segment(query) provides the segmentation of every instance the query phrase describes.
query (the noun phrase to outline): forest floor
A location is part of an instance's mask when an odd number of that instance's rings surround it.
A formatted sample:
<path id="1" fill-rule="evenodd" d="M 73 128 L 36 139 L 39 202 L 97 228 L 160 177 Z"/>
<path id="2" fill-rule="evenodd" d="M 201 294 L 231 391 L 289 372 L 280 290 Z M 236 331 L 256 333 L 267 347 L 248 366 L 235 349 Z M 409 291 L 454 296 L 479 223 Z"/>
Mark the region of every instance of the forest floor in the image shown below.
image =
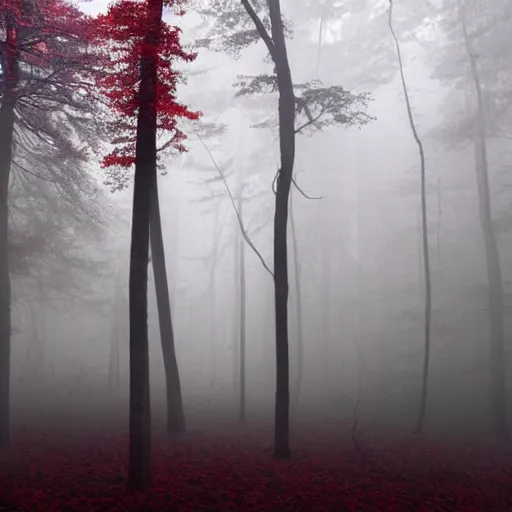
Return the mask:
<path id="1" fill-rule="evenodd" d="M 310 427 L 294 431 L 293 442 L 294 457 L 286 462 L 272 459 L 272 429 L 268 427 L 227 428 L 223 426 L 194 430 L 179 440 L 170 440 L 160 433 L 154 433 L 152 460 L 153 482 L 149 492 L 139 494 L 125 492 L 127 461 L 127 435 L 116 428 L 67 427 L 55 428 L 44 421 L 31 423 L 16 425 L 12 448 L 9 452 L 0 455 L 0 503 L 4 501 L 4 510 L 32 512 L 82 511 L 157 512 L 185 511 L 196 512 L 286 512 L 421 512 L 503 512 L 512 511 L 512 450 L 489 446 L 466 445 L 448 446 L 410 436 L 386 440 L 360 440 L 364 453 L 354 447 L 350 433 L 341 436 Z"/>

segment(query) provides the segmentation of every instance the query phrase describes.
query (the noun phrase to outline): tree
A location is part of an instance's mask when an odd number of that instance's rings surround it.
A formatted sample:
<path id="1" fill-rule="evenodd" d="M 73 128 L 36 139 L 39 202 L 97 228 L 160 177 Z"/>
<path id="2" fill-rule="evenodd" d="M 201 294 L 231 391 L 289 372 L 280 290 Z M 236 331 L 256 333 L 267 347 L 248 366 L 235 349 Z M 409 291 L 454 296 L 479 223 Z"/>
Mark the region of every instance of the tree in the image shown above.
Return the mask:
<path id="1" fill-rule="evenodd" d="M 38 160 L 34 158 L 23 167 L 19 166 L 20 154 L 13 167 L 9 196 L 9 259 L 12 284 L 13 326 L 16 331 L 23 329 L 26 307 L 30 307 L 36 317 L 32 342 L 29 347 L 30 358 L 28 370 L 42 377 L 44 368 L 49 364 L 45 354 L 44 313 L 49 309 L 72 308 L 77 306 L 91 312 L 97 306 L 96 313 L 101 314 L 105 306 L 104 297 L 98 297 L 97 288 L 98 281 L 108 281 L 111 268 L 109 264 L 110 258 L 104 255 L 107 224 L 111 233 L 117 222 L 106 196 L 98 187 L 96 181 L 82 161 L 72 158 L 60 161 L 57 173 L 54 163 L 44 159 Z"/>
<path id="2" fill-rule="evenodd" d="M 0 8 L 0 203 L 0 445 L 4 446 L 9 443 L 9 412 L 11 305 L 8 247 L 8 216 L 9 188 L 12 166 L 23 168 L 21 161 L 28 158 L 57 162 L 59 156 L 66 161 L 70 159 L 85 159 L 84 142 L 90 137 L 93 144 L 95 138 L 93 132 L 101 133 L 101 117 L 95 123 L 92 114 L 96 105 L 90 98 L 85 70 L 90 63 L 91 56 L 87 51 L 89 21 L 80 11 L 63 0 L 47 0 L 39 2 L 28 2 L 24 0 L 1 0 Z"/>
<path id="3" fill-rule="evenodd" d="M 414 118 L 406 80 L 404 73 L 404 68 L 399 41 L 393 27 L 393 0 L 389 0 L 389 17 L 388 22 L 391 33 L 395 43 L 402 87 L 404 95 L 410 128 L 415 141 L 417 145 L 420 162 L 421 190 L 422 243 L 425 287 L 425 300 L 424 333 L 425 342 L 420 406 L 416 427 L 416 432 L 421 433 L 424 427 L 428 393 L 428 386 L 430 355 L 431 333 L 431 317 L 432 313 L 431 300 L 431 286 L 430 261 L 428 235 L 427 203 L 426 180 L 426 172 L 424 148 L 422 141 L 419 136 Z"/>
<path id="4" fill-rule="evenodd" d="M 504 314 L 503 292 L 500 260 L 498 247 L 493 227 L 488 165 L 486 119 L 483 91 L 480 76 L 480 71 L 468 28 L 468 14 L 465 2 L 459 10 L 463 34 L 464 46 L 470 66 L 470 74 L 474 89 L 474 98 L 476 102 L 476 123 L 474 137 L 475 161 L 476 165 L 479 202 L 479 216 L 484 242 L 486 257 L 486 265 L 489 288 L 488 302 L 489 306 L 489 333 L 490 351 L 489 355 L 491 416 L 492 416 L 496 435 L 499 439 L 508 440 L 509 435 L 507 412 L 507 381 L 505 365 Z M 472 12 L 473 16 L 479 14 Z"/>
<path id="5" fill-rule="evenodd" d="M 474 150 L 479 206 L 479 216 L 484 245 L 488 288 L 489 368 L 489 391 L 490 413 L 496 438 L 504 440 L 509 438 L 507 411 L 507 387 L 504 326 L 504 304 L 501 266 L 492 210 L 492 196 L 489 174 L 488 138 L 492 137 L 499 138 L 509 133 L 509 122 L 507 116 L 510 100 L 510 83 L 509 62 L 511 38 L 512 10 L 509 2 L 499 0 L 454 2 L 446 0 L 438 9 L 431 3 L 432 15 L 437 21 L 438 37 L 429 43 L 422 41 L 430 53 L 434 78 L 451 87 L 451 92 L 447 100 L 447 110 L 451 115 L 439 133 L 444 143 L 459 149 L 471 144 Z M 461 98 L 465 103 L 465 108 L 459 111 L 453 108 Z M 439 53 L 439 44 L 443 44 L 447 52 Z"/>
<path id="6" fill-rule="evenodd" d="M 226 51 L 236 56 L 245 48 L 258 41 L 264 41 L 274 68 L 274 74 L 242 77 L 237 84 L 240 88 L 239 95 L 278 93 L 279 98 L 278 113 L 280 156 L 280 164 L 275 180 L 275 195 L 273 275 L 274 279 L 276 363 L 276 389 L 274 455 L 279 458 L 290 457 L 289 436 L 289 403 L 288 306 L 288 268 L 287 239 L 288 203 L 294 168 L 296 134 L 308 131 L 314 131 L 336 124 L 363 124 L 371 120 L 364 112 L 368 99 L 367 94 L 353 95 L 340 86 L 325 87 L 319 82 L 294 84 L 288 58 L 286 36 L 289 32 L 289 26 L 283 22 L 280 2 L 276 0 L 250 2 L 246 0 L 226 2 L 215 0 L 202 10 L 205 15 L 214 17 L 216 23 L 202 43 L 214 49 Z M 274 118 L 273 114 L 266 122 L 260 123 L 260 127 L 272 126 Z"/>
<path id="7" fill-rule="evenodd" d="M 97 18 L 97 42 L 107 50 L 104 54 L 106 69 L 115 71 L 102 73 L 98 77 L 99 88 L 106 96 L 112 109 L 118 116 L 115 126 L 121 134 L 115 141 L 119 145 L 102 161 L 105 167 L 115 166 L 126 167 L 135 165 L 129 288 L 130 340 L 130 454 L 128 486 L 132 489 L 143 489 L 150 484 L 150 456 L 151 434 L 147 305 L 147 268 L 149 260 L 150 227 L 152 223 L 153 260 L 158 259 L 154 269 L 165 269 L 158 205 L 155 200 L 157 193 L 157 151 L 169 148 L 179 151 L 186 150 L 182 144 L 185 135 L 177 126 L 177 118 L 197 119 L 199 114 L 191 112 L 184 106 L 176 102 L 175 93 L 179 74 L 171 66 L 178 59 L 191 62 L 196 56 L 183 51 L 179 39 L 180 29 L 162 23 L 164 0 L 150 0 L 142 3 L 129 0 L 121 0 L 109 8 L 108 13 Z M 168 291 L 158 288 L 159 305 L 168 309 L 160 319 L 163 352 L 166 370 L 176 372 L 166 380 L 168 386 L 179 383 L 173 340 Z M 177 405 L 182 409 L 180 387 L 168 390 L 168 403 L 180 401 Z M 172 134 L 165 144 L 157 149 L 157 133 L 159 129 Z M 114 172 L 110 176 L 116 178 L 119 189 L 128 181 L 125 173 Z M 179 428 L 184 429 L 182 410 L 173 417 L 180 423 Z M 180 2 L 168 1 L 164 5 L 175 8 Z M 159 275 L 154 281 L 167 278 Z M 112 45 L 119 51 L 111 53 Z"/>
<path id="8" fill-rule="evenodd" d="M 174 335 L 172 322 L 169 291 L 161 223 L 157 182 L 155 177 L 152 194 L 150 233 L 152 261 L 154 276 L 162 350 L 165 369 L 167 409 L 167 433 L 183 434 L 186 428 L 178 366 L 175 353 Z"/>
<path id="9" fill-rule="evenodd" d="M 266 225 L 265 219 L 254 227 L 245 225 L 243 212 L 245 204 L 258 198 L 266 193 L 252 190 L 246 195 L 247 185 L 244 181 L 247 168 L 247 154 L 245 150 L 243 134 L 239 140 L 238 148 L 234 157 L 227 159 L 227 167 L 235 169 L 237 173 L 236 198 L 232 193 L 228 183 L 228 174 L 223 171 L 216 161 L 210 149 L 199 135 L 199 137 L 213 164 L 218 174 L 216 179 L 210 180 L 211 184 L 221 181 L 227 193 L 236 216 L 236 233 L 234 239 L 235 251 L 234 255 L 235 283 L 235 303 L 239 303 L 239 319 L 237 324 L 237 332 L 235 336 L 235 359 L 234 363 L 235 375 L 234 382 L 238 381 L 239 389 L 238 395 L 239 401 L 238 415 L 240 422 L 245 423 L 247 407 L 246 392 L 246 299 L 247 295 L 245 246 L 246 242 L 259 259 L 264 269 L 272 275 L 263 257 L 252 241 L 253 236 L 259 233 Z M 215 200 L 222 196 L 217 193 L 202 201 Z M 214 245 L 214 261 L 217 262 L 217 254 L 218 247 Z M 251 160 L 251 164 L 256 166 L 256 162 Z M 257 154 L 258 164 L 261 155 Z"/>
<path id="10" fill-rule="evenodd" d="M 240 318 L 239 326 L 240 330 L 239 336 L 240 340 L 239 363 L 239 379 L 240 383 L 239 410 L 239 418 L 241 422 L 246 422 L 246 273 L 245 250 L 245 242 L 240 234 L 239 240 L 238 257 L 239 280 Z M 238 213 L 243 220 L 243 206 L 244 202 L 243 195 L 243 181 L 241 181 L 241 186 L 238 193 Z"/>
<path id="11" fill-rule="evenodd" d="M 10 303 L 11 298 L 8 251 L 8 193 L 10 173 L 13 150 L 14 128 L 14 112 L 16 101 L 16 93 L 19 83 L 19 60 L 20 60 L 17 31 L 11 15 L 4 18 L 6 38 L 5 45 L 5 60 L 2 66 L 5 76 L 3 81 L 2 102 L 0 109 L 0 232 L 0 445 L 5 446 L 9 444 L 10 438 L 9 428 L 10 402 L 10 347 L 11 325 Z"/>

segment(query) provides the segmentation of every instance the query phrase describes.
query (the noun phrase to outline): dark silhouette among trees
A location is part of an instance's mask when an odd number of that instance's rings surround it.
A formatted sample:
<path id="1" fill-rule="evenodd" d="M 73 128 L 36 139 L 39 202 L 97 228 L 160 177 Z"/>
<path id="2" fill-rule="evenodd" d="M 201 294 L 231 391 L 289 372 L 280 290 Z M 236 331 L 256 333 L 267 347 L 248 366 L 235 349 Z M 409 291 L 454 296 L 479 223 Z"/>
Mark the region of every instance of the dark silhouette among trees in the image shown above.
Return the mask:
<path id="1" fill-rule="evenodd" d="M 130 266 L 129 303 L 130 327 L 130 455 L 128 486 L 132 489 L 144 489 L 150 484 L 151 426 L 147 305 L 147 288 L 150 238 L 152 239 L 153 259 L 162 344 L 166 375 L 167 409 L 167 427 L 170 432 L 183 433 L 185 426 L 178 370 L 175 353 L 158 201 L 157 176 L 157 153 L 168 148 L 181 152 L 185 150 L 182 142 L 186 137 L 177 127 L 177 118 L 197 119 L 198 115 L 175 101 L 175 89 L 178 75 L 168 64 L 168 59 L 179 58 L 185 61 L 192 61 L 196 55 L 184 52 L 179 42 L 179 29 L 162 22 L 163 6 L 174 7 L 174 1 L 154 0 L 138 3 L 121 0 L 109 8 L 108 14 L 98 18 L 97 39 L 103 46 L 103 58 L 111 64 L 105 68 L 113 71 L 98 74 L 98 87 L 107 97 L 113 110 L 118 116 L 113 128 L 121 131 L 123 135 L 117 135 L 118 146 L 102 161 L 105 167 L 117 166 L 110 174 L 110 186 L 121 190 L 129 180 L 126 172 L 119 172 L 119 168 L 135 166 Z M 157 129 L 169 133 L 170 137 L 161 147 L 157 148 Z M 133 76 L 140 76 L 140 86 L 132 80 Z M 113 44 L 117 44 L 117 51 L 110 53 Z M 130 123 L 136 118 L 136 128 Z M 129 89 L 125 84 L 133 84 Z"/>

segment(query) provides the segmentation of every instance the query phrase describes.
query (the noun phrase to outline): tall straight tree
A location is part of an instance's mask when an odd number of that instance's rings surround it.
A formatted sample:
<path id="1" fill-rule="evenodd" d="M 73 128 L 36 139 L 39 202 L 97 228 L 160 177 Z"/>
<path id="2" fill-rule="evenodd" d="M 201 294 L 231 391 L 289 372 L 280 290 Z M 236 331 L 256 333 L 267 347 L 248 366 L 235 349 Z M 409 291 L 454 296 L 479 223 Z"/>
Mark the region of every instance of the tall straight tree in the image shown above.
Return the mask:
<path id="1" fill-rule="evenodd" d="M 245 246 L 245 241 L 240 233 L 238 240 L 238 249 L 237 253 L 238 259 L 238 269 L 240 310 L 239 325 L 239 383 L 240 387 L 239 392 L 239 419 L 242 423 L 246 421 L 246 336 L 246 269 Z M 243 194 L 243 179 L 239 188 L 238 197 L 238 212 L 243 223 L 243 205 L 244 201 Z"/>
<path id="2" fill-rule="evenodd" d="M 5 41 L 4 62 L 2 62 L 3 75 L 2 88 L 2 103 L 0 109 L 0 446 L 8 445 L 10 438 L 9 428 L 10 422 L 10 357 L 11 317 L 10 305 L 11 297 L 8 250 L 8 200 L 9 182 L 13 149 L 15 107 L 19 82 L 20 53 L 18 28 L 14 22 L 14 13 L 8 13 L 4 18 Z"/>
<path id="3" fill-rule="evenodd" d="M 279 123 L 280 165 L 277 175 L 274 223 L 274 249 L 273 247 L 276 350 L 276 397 L 275 410 L 274 455 L 279 458 L 290 458 L 289 433 L 289 358 L 288 335 L 288 296 L 289 295 L 287 241 L 288 204 L 295 159 L 295 95 L 288 57 L 280 4 L 279 0 L 268 0 L 268 9 L 271 26 L 271 36 L 268 32 L 248 0 L 240 0 L 265 43 L 275 66 L 279 99 L 278 113 Z"/>
<path id="4" fill-rule="evenodd" d="M 288 283 L 287 238 L 288 203 L 295 157 L 295 136 L 306 131 L 314 132 L 336 124 L 365 124 L 372 119 L 364 112 L 369 99 L 367 94 L 354 95 L 340 86 L 323 87 L 319 82 L 293 84 L 287 55 L 286 38 L 287 27 L 283 22 L 280 3 L 272 0 L 209 0 L 204 2 L 201 11 L 206 21 L 211 20 L 205 35 L 197 44 L 215 51 L 223 51 L 237 58 L 244 49 L 257 42 L 264 42 L 272 62 L 273 73 L 239 77 L 237 85 L 239 89 L 237 96 L 275 94 L 279 97 L 278 116 L 279 124 L 280 164 L 273 183 L 275 195 L 274 234 L 274 272 L 263 263 L 274 279 L 276 352 L 276 390 L 274 444 L 274 455 L 279 458 L 289 457 L 289 406 L 290 402 L 289 389 L 288 320 Z M 270 114 L 269 118 L 256 126 L 263 128 L 273 126 L 274 115 Z"/>
<path id="5" fill-rule="evenodd" d="M 158 188 L 158 180 L 155 172 L 152 194 L 150 229 L 151 252 L 157 302 L 159 325 L 163 358 L 165 370 L 166 384 L 167 416 L 166 427 L 168 433 L 180 434 L 184 433 L 186 428 L 179 373 L 175 350 L 174 334 L 172 321 L 170 299 L 161 222 Z"/>
<path id="6" fill-rule="evenodd" d="M 171 65 L 178 59 L 189 61 L 195 60 L 195 54 L 185 52 L 179 42 L 180 29 L 163 23 L 161 15 L 154 33 L 147 31 L 146 20 L 156 23 L 155 17 L 158 8 L 147 2 L 121 0 L 105 15 L 98 18 L 97 42 L 107 49 L 117 48 L 118 53 L 104 53 L 104 58 L 111 61 L 109 67 L 114 72 L 104 72 L 97 77 L 100 89 L 106 94 L 114 111 L 120 114 L 113 128 L 122 133 L 116 139 L 118 145 L 111 154 L 104 157 L 103 166 L 109 168 L 107 183 L 114 189 L 124 189 L 130 177 L 124 169 L 140 161 L 142 165 L 153 165 L 153 161 L 137 160 L 137 149 L 141 144 L 137 136 L 139 130 L 145 133 L 153 124 L 145 126 L 148 119 L 140 120 L 143 97 L 153 106 L 146 113 L 151 119 L 156 116 L 154 129 L 170 133 L 169 139 L 158 148 L 148 139 L 150 151 L 155 153 L 154 162 L 156 172 L 152 174 L 150 220 L 150 234 L 162 349 L 166 376 L 167 412 L 167 430 L 171 433 L 182 433 L 185 429 L 185 424 L 178 367 L 176 359 L 163 240 L 161 225 L 156 168 L 156 159 L 159 151 L 170 149 L 179 152 L 185 151 L 183 144 L 186 135 L 176 126 L 179 118 L 194 120 L 199 117 L 199 113 L 189 111 L 187 107 L 176 102 L 176 85 L 180 75 Z M 170 0 L 162 2 L 165 7 L 179 7 L 185 2 Z M 137 93 L 134 76 L 141 77 L 140 89 Z M 140 151 L 149 157 L 143 143 Z M 137 118 L 137 131 L 133 125 Z M 149 76 L 143 76 L 147 69 Z M 139 129 L 139 122 L 145 127 Z M 126 101 L 127 92 L 130 100 Z"/>
<path id="7" fill-rule="evenodd" d="M 277 94 L 279 98 L 278 107 L 280 162 L 274 183 L 275 201 L 273 248 L 275 315 L 276 377 L 275 421 L 274 436 L 274 455 L 278 458 L 290 457 L 289 434 L 289 404 L 288 295 L 289 291 L 287 241 L 288 204 L 295 160 L 295 143 L 296 135 L 307 131 L 314 132 L 333 125 L 367 124 L 372 119 L 364 112 L 370 97 L 366 94 L 353 94 L 339 86 L 323 87 L 321 82 L 294 84 L 288 59 L 285 28 L 279 0 L 209 0 L 202 10 L 204 18 L 213 18 L 214 22 L 206 37 L 200 43 L 215 51 L 225 51 L 236 56 L 245 48 L 259 41 L 263 41 L 271 58 L 274 70 L 272 75 L 265 74 L 241 77 L 237 84 L 239 88 L 238 96 L 257 94 Z M 257 125 L 261 127 L 269 127 L 270 121 Z"/>
<path id="8" fill-rule="evenodd" d="M 179 2 L 159 0 L 136 1 L 121 0 L 110 7 L 106 15 L 98 17 L 96 29 L 97 43 L 103 45 L 105 61 L 111 59 L 109 68 L 115 71 L 98 75 L 98 85 L 110 101 L 111 108 L 119 114 L 116 127 L 121 133 L 116 141 L 120 144 L 103 161 L 104 166 L 135 167 L 130 264 L 129 300 L 130 322 L 130 437 L 128 486 L 132 489 L 145 489 L 150 482 L 150 459 L 151 437 L 148 332 L 147 311 L 147 288 L 150 230 L 154 241 L 155 271 L 165 269 L 158 204 L 155 200 L 157 193 L 157 154 L 159 150 L 169 148 L 184 152 L 182 142 L 185 136 L 177 127 L 177 118 L 197 119 L 198 115 L 175 101 L 176 85 L 179 75 L 170 65 L 178 58 L 187 61 L 193 60 L 196 55 L 185 53 L 179 42 L 180 30 L 162 22 L 163 6 L 173 7 Z M 160 321 L 166 371 L 175 374 L 166 380 L 168 385 L 179 386 L 170 319 L 169 292 L 158 287 L 157 292 L 159 306 L 164 305 L 167 314 Z M 110 175 L 110 181 L 121 189 L 128 179 L 126 174 L 113 171 Z M 169 139 L 162 147 L 157 148 L 157 129 L 172 133 Z M 168 388 L 168 399 L 181 406 L 181 394 Z M 174 416 L 178 425 L 184 428 L 182 410 Z M 156 281 L 167 277 L 158 275 Z M 116 52 L 109 52 L 114 45 Z"/>
<path id="9" fill-rule="evenodd" d="M 128 486 L 132 489 L 143 489 L 150 483 L 151 422 L 150 411 L 149 355 L 147 316 L 147 282 L 152 191 L 156 184 L 157 78 L 157 69 L 156 54 L 160 40 L 163 0 L 150 0 L 147 7 L 146 24 L 146 33 L 140 57 L 140 87 L 139 92 L 135 155 L 135 170 L 129 279 L 130 371 L 129 469 Z"/>

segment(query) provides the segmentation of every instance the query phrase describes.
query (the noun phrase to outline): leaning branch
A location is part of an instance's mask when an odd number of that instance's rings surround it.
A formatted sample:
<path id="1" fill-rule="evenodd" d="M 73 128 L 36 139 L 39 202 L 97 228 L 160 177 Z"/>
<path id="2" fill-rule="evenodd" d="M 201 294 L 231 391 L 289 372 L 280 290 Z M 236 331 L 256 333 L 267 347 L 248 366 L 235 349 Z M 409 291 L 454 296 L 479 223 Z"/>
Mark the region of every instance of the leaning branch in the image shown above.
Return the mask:
<path id="1" fill-rule="evenodd" d="M 274 278 L 274 274 L 266 263 L 262 255 L 257 249 L 249 237 L 245 229 L 242 218 L 236 206 L 236 203 L 226 180 L 222 171 L 218 165 L 211 152 L 200 135 L 196 133 L 196 135 L 207 152 L 210 158 L 221 178 L 228 193 L 232 205 L 238 220 L 239 225 L 244 239 L 260 260 L 265 270 Z"/>
<path id="2" fill-rule="evenodd" d="M 14 161 L 13 159 L 12 164 L 25 173 L 30 175 L 38 179 L 52 183 L 57 183 L 57 181 L 40 175 L 29 170 L 25 167 L 20 164 L 15 160 Z"/>
<path id="3" fill-rule="evenodd" d="M 241 0 L 241 2 L 255 26 L 260 36 L 266 45 L 269 52 L 272 57 L 274 57 L 274 51 L 275 47 L 274 42 L 265 27 L 263 23 L 248 0 Z"/>

